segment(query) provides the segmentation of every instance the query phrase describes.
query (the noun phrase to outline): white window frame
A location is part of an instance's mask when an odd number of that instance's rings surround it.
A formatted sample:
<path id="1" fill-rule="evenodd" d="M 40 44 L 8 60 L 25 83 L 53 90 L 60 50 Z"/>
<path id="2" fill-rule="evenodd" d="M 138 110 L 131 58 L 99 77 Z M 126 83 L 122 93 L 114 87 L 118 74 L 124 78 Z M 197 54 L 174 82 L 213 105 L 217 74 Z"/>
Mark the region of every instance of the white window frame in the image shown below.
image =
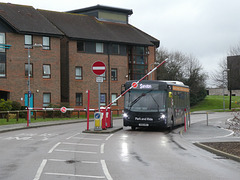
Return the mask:
<path id="1" fill-rule="evenodd" d="M 0 77 L 6 77 L 6 63 L 4 62 L 0 62 Z"/>
<path id="2" fill-rule="evenodd" d="M 43 107 L 46 107 L 50 105 L 51 103 L 51 93 L 43 93 Z"/>
<path id="3" fill-rule="evenodd" d="M 113 93 L 112 92 L 111 97 L 112 103 L 117 97 L 117 93 Z M 117 106 L 117 101 L 112 104 L 113 106 Z"/>
<path id="4" fill-rule="evenodd" d="M 50 38 L 51 37 L 43 36 L 43 42 L 42 46 L 43 44 L 43 49 L 46 50 L 50 50 Z"/>
<path id="5" fill-rule="evenodd" d="M 0 44 L 4 45 L 5 43 L 5 33 L 0 33 Z M 0 48 L 0 52 L 5 52 L 5 48 Z M 2 47 L 4 47 L 3 45 Z"/>
<path id="6" fill-rule="evenodd" d="M 24 38 L 25 48 L 32 48 L 33 42 L 33 40 L 32 35 L 24 35 Z"/>
<path id="7" fill-rule="evenodd" d="M 80 80 L 84 79 L 83 78 L 82 73 L 83 75 L 82 71 L 82 67 L 80 66 L 76 66 L 75 69 L 75 79 Z"/>
<path id="8" fill-rule="evenodd" d="M 96 53 L 103 53 L 104 51 L 104 44 L 102 43 L 96 43 Z"/>
<path id="9" fill-rule="evenodd" d="M 45 79 L 47 79 L 51 78 L 51 65 L 49 64 L 43 64 L 43 78 Z"/>

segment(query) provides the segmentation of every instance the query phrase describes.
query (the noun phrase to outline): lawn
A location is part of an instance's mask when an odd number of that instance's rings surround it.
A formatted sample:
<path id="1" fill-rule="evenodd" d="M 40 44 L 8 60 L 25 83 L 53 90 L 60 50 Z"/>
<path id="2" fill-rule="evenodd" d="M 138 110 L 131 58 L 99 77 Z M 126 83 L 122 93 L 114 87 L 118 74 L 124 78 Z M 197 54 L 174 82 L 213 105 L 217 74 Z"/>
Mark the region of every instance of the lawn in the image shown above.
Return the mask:
<path id="1" fill-rule="evenodd" d="M 206 98 L 202 101 L 196 105 L 192 107 L 191 106 L 191 111 L 195 111 L 210 110 L 219 110 L 219 111 L 223 110 L 223 96 L 216 96 L 212 95 L 210 96 L 206 96 Z M 238 96 L 232 96 L 232 108 L 240 108 L 240 97 Z M 230 97 L 229 96 L 226 96 L 224 97 L 225 101 L 225 109 L 228 110 L 229 108 L 229 101 Z"/>

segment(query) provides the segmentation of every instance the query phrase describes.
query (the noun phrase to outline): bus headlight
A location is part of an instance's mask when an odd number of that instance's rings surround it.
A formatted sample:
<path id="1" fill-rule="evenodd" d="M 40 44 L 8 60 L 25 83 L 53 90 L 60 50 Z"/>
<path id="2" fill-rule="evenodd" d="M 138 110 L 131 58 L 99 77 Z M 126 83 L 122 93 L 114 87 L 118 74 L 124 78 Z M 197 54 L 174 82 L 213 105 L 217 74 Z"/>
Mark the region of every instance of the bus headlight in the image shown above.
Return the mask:
<path id="1" fill-rule="evenodd" d="M 128 116 L 128 114 L 127 113 L 123 113 L 123 118 L 127 118 Z"/>
<path id="2" fill-rule="evenodd" d="M 166 119 L 166 115 L 164 114 L 160 114 L 160 119 Z"/>

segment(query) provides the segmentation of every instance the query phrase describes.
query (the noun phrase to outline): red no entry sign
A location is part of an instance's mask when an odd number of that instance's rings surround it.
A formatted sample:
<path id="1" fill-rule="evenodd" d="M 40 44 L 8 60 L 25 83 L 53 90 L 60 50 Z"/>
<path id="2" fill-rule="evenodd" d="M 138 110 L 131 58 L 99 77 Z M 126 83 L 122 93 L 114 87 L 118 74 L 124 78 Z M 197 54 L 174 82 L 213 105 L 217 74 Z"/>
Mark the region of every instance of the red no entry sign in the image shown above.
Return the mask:
<path id="1" fill-rule="evenodd" d="M 60 111 L 63 113 L 66 113 L 67 109 L 66 107 L 61 107 Z"/>
<path id="2" fill-rule="evenodd" d="M 92 71 L 97 75 L 101 75 L 105 72 L 106 68 L 105 64 L 104 63 L 100 61 L 96 61 L 92 66 Z"/>
<path id="3" fill-rule="evenodd" d="M 138 84 L 139 83 L 134 82 L 131 84 L 133 88 L 137 88 Z"/>

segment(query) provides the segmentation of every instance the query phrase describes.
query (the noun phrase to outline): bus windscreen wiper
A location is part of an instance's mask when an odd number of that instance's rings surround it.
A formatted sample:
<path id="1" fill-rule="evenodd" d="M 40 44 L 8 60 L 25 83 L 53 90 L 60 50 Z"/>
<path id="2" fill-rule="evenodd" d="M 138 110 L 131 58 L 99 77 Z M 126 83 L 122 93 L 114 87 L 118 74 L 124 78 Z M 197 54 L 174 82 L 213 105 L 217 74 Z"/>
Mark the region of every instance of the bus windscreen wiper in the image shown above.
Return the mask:
<path id="1" fill-rule="evenodd" d="M 140 99 L 148 93 L 152 91 L 151 89 L 150 91 L 149 91 L 145 93 L 143 93 L 139 96 L 133 101 L 131 103 L 129 107 L 131 107 L 128 109 L 131 109 L 133 105 L 137 103 Z"/>
<path id="2" fill-rule="evenodd" d="M 158 113 L 160 108 L 160 107 L 156 100 L 155 99 L 152 95 L 151 93 L 150 95 L 155 103 L 156 103 L 158 108 Z"/>

